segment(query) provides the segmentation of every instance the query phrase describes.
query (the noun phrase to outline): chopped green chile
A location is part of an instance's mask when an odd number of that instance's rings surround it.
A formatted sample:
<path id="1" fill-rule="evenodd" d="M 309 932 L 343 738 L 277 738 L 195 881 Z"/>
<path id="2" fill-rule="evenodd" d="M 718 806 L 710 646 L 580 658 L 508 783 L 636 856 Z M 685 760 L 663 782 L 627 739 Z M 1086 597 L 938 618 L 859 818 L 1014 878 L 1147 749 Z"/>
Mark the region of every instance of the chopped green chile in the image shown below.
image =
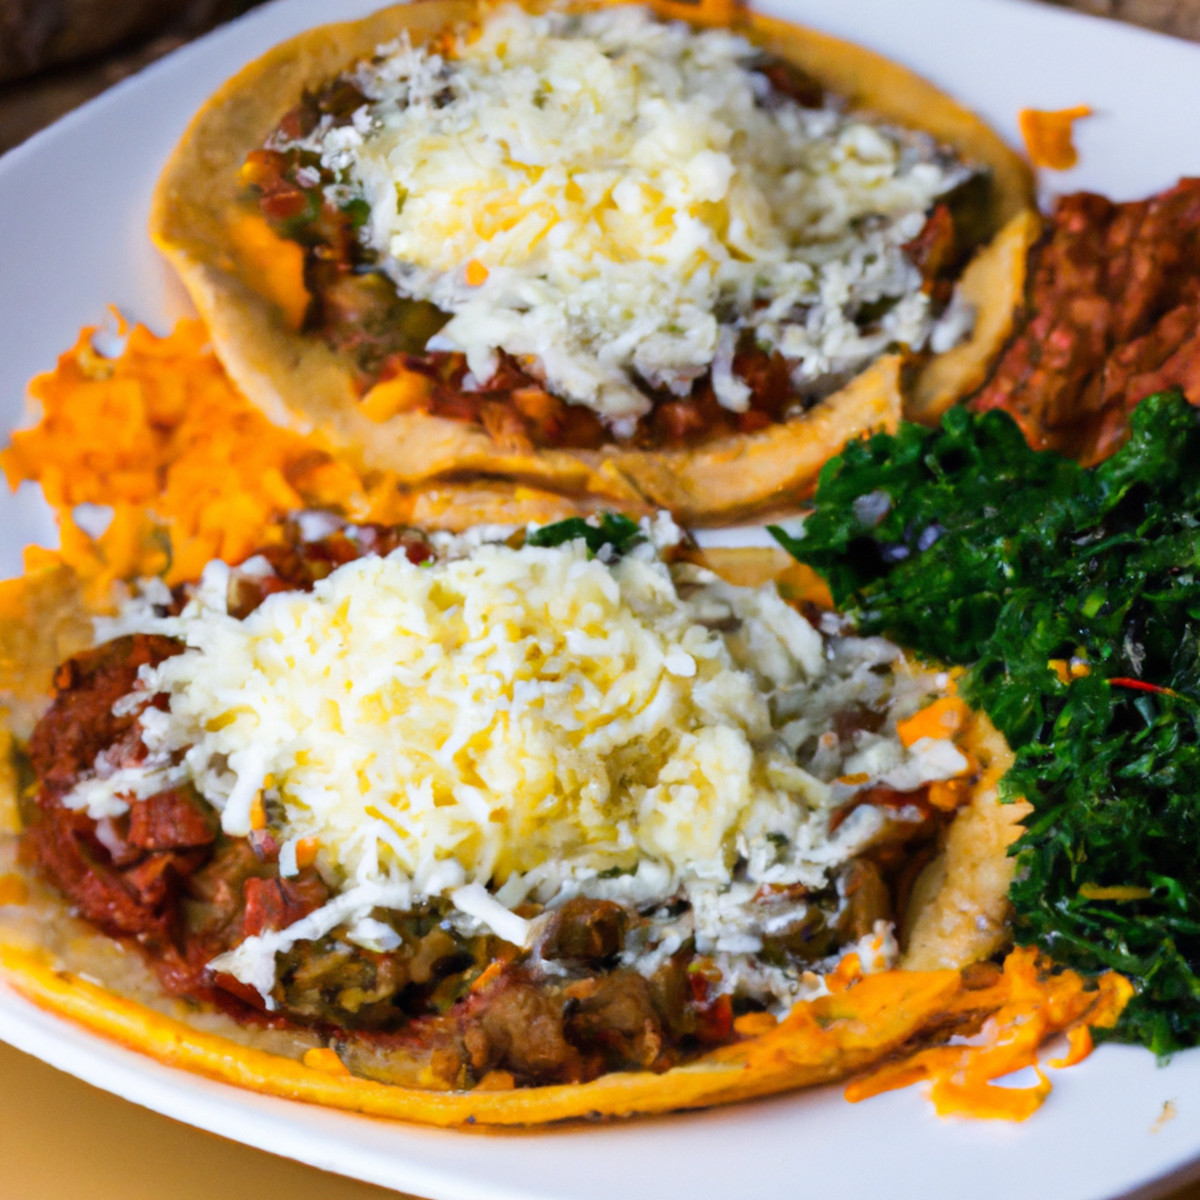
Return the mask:
<path id="1" fill-rule="evenodd" d="M 617 558 L 645 539 L 637 522 L 621 514 L 603 513 L 595 525 L 582 518 L 569 518 L 541 528 L 530 534 L 526 540 L 528 544 L 541 547 L 555 547 L 580 538 L 585 540 L 590 555 L 595 556 L 606 546 L 611 547 L 611 553 Z"/>

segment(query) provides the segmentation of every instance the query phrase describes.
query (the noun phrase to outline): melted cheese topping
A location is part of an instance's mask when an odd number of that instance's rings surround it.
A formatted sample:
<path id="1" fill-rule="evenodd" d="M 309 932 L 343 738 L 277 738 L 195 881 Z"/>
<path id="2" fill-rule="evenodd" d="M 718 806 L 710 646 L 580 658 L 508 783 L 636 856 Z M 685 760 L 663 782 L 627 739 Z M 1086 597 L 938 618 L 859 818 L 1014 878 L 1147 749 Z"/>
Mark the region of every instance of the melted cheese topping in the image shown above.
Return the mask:
<path id="1" fill-rule="evenodd" d="M 372 212 L 365 233 L 403 294 L 431 300 L 453 317 L 431 346 L 462 350 L 479 381 L 493 374 L 498 349 L 536 362 L 552 390 L 621 424 L 649 410 L 649 401 L 630 376 L 686 396 L 694 380 L 711 369 L 717 398 L 731 410 L 745 410 L 750 389 L 732 370 L 733 351 L 743 332 L 793 361 L 799 390 L 823 377 L 855 371 L 892 343 L 922 346 L 934 325 L 919 274 L 901 247 L 919 232 L 935 199 L 966 174 L 922 138 L 828 108 L 810 111 L 771 89 L 751 43 L 729 32 L 662 23 L 640 8 L 621 6 L 577 17 L 530 14 L 510 5 L 494 12 L 446 58 L 399 42 L 350 76 L 371 101 L 339 128 L 324 122 L 306 142 L 338 176 L 336 201 L 351 193 L 367 198 Z"/>

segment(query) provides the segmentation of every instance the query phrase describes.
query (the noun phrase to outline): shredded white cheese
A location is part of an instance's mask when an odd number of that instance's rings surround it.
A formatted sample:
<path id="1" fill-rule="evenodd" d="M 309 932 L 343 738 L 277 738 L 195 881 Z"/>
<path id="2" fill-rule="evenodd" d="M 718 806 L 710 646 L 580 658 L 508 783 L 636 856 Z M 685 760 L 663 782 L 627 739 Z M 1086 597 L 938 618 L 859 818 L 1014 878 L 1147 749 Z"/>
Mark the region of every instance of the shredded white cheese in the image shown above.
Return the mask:
<path id="1" fill-rule="evenodd" d="M 901 248 L 920 231 L 932 203 L 969 173 L 926 138 L 829 108 L 806 109 L 775 91 L 756 67 L 761 54 L 740 35 L 659 21 L 641 7 L 618 6 L 579 16 L 529 13 L 511 4 L 488 13 L 481 28 L 459 37 L 448 57 L 401 40 L 350 75 L 370 101 L 343 126 L 326 119 L 300 144 L 277 136 L 274 146 L 304 145 L 336 176 L 334 201 L 363 196 L 371 207 L 364 235 L 403 294 L 432 301 L 452 318 L 430 347 L 464 351 L 476 381 L 492 375 L 499 349 L 535 365 L 553 392 L 595 409 L 619 429 L 650 408 L 635 380 L 682 395 L 710 369 L 717 399 L 734 412 L 746 409 L 750 388 L 732 369 L 734 349 L 743 335 L 790 360 L 799 392 L 853 373 L 892 344 L 923 347 L 935 324 L 919 273 Z M 970 326 L 957 319 L 953 337 Z"/>
<path id="2" fill-rule="evenodd" d="M 580 893 L 646 908 L 686 897 L 699 952 L 746 956 L 798 909 L 754 903 L 762 885 L 826 887 L 833 869 L 860 851 L 884 826 L 880 809 L 861 806 L 830 835 L 830 814 L 864 787 L 882 783 L 902 790 L 959 773 L 967 764 L 953 744 L 925 740 L 906 750 L 895 736 L 895 721 L 921 704 L 929 684 L 909 675 L 896 647 L 879 639 L 825 638 L 771 588 L 736 589 L 698 567 L 667 567 L 649 540 L 613 563 L 589 556 L 583 540 L 552 547 L 442 541 L 442 556 L 417 567 L 401 552 L 351 561 L 305 592 L 274 593 L 244 620 L 227 614 L 231 568 L 212 562 L 179 617 L 159 617 L 146 603 L 130 603 L 120 625 L 178 638 L 187 650 L 139 673 L 138 691 L 117 703 L 137 715 L 149 756 L 138 771 L 98 769 L 78 784 L 66 803 L 108 819 L 166 785 L 189 781 L 219 813 L 226 834 L 247 836 L 258 813 L 269 813 L 284 875 L 295 872 L 300 840 L 319 845 L 318 866 L 336 894 L 328 904 L 288 929 L 251 938 L 215 964 L 268 994 L 276 952 L 344 925 L 357 944 L 385 948 L 389 932 L 371 911 L 439 900 L 465 930 L 483 927 L 520 946 L 530 943 L 530 923 L 511 910 L 526 900 L 552 905 Z M 858 706 L 888 713 L 882 729 L 841 739 L 831 733 L 834 717 Z M 679 531 L 647 521 L 644 530 L 660 543 Z"/>

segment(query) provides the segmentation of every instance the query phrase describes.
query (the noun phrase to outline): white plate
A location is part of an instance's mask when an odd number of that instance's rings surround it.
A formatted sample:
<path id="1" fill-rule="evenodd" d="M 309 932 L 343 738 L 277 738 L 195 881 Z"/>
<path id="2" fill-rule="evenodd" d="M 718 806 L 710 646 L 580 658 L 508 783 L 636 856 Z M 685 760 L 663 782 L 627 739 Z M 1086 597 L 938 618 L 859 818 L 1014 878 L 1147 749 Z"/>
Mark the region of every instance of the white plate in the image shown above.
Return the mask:
<path id="1" fill-rule="evenodd" d="M 1200 1171 L 1200 1050 L 1179 1056 L 1164 1070 L 1138 1048 L 1104 1047 L 1080 1067 L 1056 1075 L 1055 1092 L 1035 1119 L 1020 1127 L 938 1120 L 915 1089 L 850 1106 L 831 1088 L 712 1112 L 618 1125 L 517 1134 L 446 1133 L 348 1115 L 260 1096 L 176 1072 L 75 1029 L 0 989 L 0 1037 L 74 1075 L 177 1119 L 313 1165 L 440 1200 L 780 1199 L 806 1194 L 852 1197 L 1093 1198 L 1122 1195 L 1170 1175 L 1175 1184 Z M 25 383 L 72 343 L 80 326 L 100 322 L 109 303 L 163 331 L 188 305 L 143 235 L 150 189 L 160 166 L 197 106 L 234 70 L 281 39 L 314 23 L 368 11 L 372 0 L 280 0 L 201 40 L 128 81 L 0 160 L 0 422 L 20 424 Z M 966 101 L 1015 142 L 1017 109 L 1091 104 L 1097 115 L 1078 127 L 1081 166 L 1049 181 L 1058 191 L 1092 188 L 1125 200 L 1160 189 L 1200 167 L 1200 48 L 1018 0 L 771 0 L 763 8 L 866 43 L 905 62 Z M 53 536 L 45 511 L 33 494 L 0 498 L 0 574 L 16 573 L 22 544 Z M 1177 1118 L 1159 1120 L 1169 1102 Z"/>

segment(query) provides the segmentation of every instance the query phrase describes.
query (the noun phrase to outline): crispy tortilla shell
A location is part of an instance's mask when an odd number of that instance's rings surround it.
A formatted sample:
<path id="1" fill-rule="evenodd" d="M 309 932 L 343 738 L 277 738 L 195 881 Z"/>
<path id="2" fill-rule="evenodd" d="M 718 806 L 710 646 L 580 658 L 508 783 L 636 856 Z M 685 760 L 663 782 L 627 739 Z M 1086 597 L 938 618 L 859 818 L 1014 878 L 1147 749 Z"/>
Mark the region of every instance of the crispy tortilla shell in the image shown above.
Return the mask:
<path id="1" fill-rule="evenodd" d="M 896 1059 L 904 1060 L 955 1028 L 977 1028 L 1035 983 L 1045 999 L 1038 1039 L 1081 1023 L 1111 1024 L 1128 998 L 1128 984 L 1118 976 L 1104 976 L 1092 991 L 1074 973 L 1034 977 L 1024 952 L 1014 952 L 1004 972 L 994 972 L 984 986 L 960 971 L 892 972 L 861 978 L 850 987 L 797 1007 L 773 1029 L 714 1051 L 689 1064 L 662 1073 L 618 1071 L 589 1083 L 500 1090 L 432 1091 L 395 1086 L 310 1067 L 293 1059 L 236 1044 L 218 1035 L 201 1031 L 58 969 L 42 954 L 0 945 L 0 974 L 33 1003 L 161 1062 L 259 1092 L 367 1114 L 441 1126 L 534 1126 L 569 1120 L 635 1116 L 708 1107 L 838 1081 Z"/>
<path id="2" fill-rule="evenodd" d="M 1026 801 L 1002 804 L 998 795 L 999 782 L 1013 763 L 1013 754 L 1002 735 L 986 718 L 976 715 L 964 745 L 977 761 L 977 776 L 968 805 L 959 811 L 949 828 L 939 854 L 921 873 L 913 888 L 903 926 L 905 949 L 899 965 L 906 970 L 923 971 L 955 967 L 990 957 L 1010 942 L 1008 892 L 1015 870 L 1015 860 L 1007 853 L 1022 831 L 1022 821 L 1033 810 Z"/>
<path id="3" fill-rule="evenodd" d="M 61 662 L 90 644 L 92 637 L 91 615 L 85 603 L 83 586 L 75 570 L 65 565 L 50 563 L 29 569 L 23 577 L 0 581 L 0 695 L 3 699 L 0 724 L 17 737 L 27 738 L 45 706 L 47 696 L 52 693 L 54 671 Z M 0 813 L 4 812 L 4 762 L 0 758 Z M 0 754 L 7 754 L 7 746 L 0 746 Z M 0 818 L 0 834 L 6 829 Z"/>
<path id="4" fill-rule="evenodd" d="M 463 0 L 419 0 L 352 22 L 323 26 L 295 37 L 249 65 L 219 90 L 195 118 L 160 178 L 151 210 L 150 233 L 177 270 L 212 335 L 217 352 L 238 386 L 277 423 L 313 433 L 360 468 L 391 472 L 402 486 L 475 474 L 516 481 L 571 495 L 591 494 L 617 504 L 665 506 L 690 523 L 719 523 L 795 501 L 813 489 L 820 466 L 852 439 L 895 426 L 904 403 L 899 356 L 888 355 L 808 412 L 756 434 L 718 438 L 694 448 L 645 452 L 616 446 L 594 451 L 505 449 L 479 426 L 409 410 L 375 421 L 361 406 L 350 363 L 317 338 L 297 332 L 295 249 L 263 229 L 249 229 L 239 172 L 247 152 L 261 145 L 305 88 L 314 88 L 405 29 L 417 43 L 479 11 Z M 1024 248 L 1034 224 L 1032 178 L 1026 164 L 972 113 L 905 68 L 854 44 L 747 12 L 738 12 L 733 24 L 870 113 L 924 129 L 990 170 L 989 234 L 1007 233 L 981 249 L 974 274 L 1005 285 L 978 287 L 969 298 L 977 310 L 976 332 L 967 343 L 924 367 L 915 392 L 922 413 L 950 403 L 975 385 L 1002 345 L 1024 280 Z"/>
<path id="5" fill-rule="evenodd" d="M 976 765 L 969 794 L 951 823 L 939 853 L 915 885 L 900 933 L 906 948 L 899 969 L 856 979 L 854 969 L 831 976 L 832 995 L 796 1006 L 786 1020 L 664 1073 L 620 1071 L 585 1084 L 499 1090 L 441 1091 L 400 1087 L 324 1070 L 184 1022 L 89 980 L 90 960 L 58 960 L 37 936 L 1 934 L 0 976 L 35 1003 L 163 1062 L 263 1092 L 368 1113 L 439 1125 L 528 1125 L 595 1116 L 622 1117 L 715 1105 L 848 1078 L 940 1042 L 954 1029 L 977 1024 L 1012 1001 L 1018 985 L 992 968 L 982 987 L 972 968 L 1007 945 L 1007 893 L 1015 863 L 1006 853 L 1027 808 L 999 805 L 996 787 L 1011 761 L 1009 749 L 986 717 L 973 713 L 960 733 L 958 742 Z M 77 650 L 79 599 L 69 580 L 36 573 L 10 584 L 13 594 L 0 618 L 0 646 L 29 647 L 38 629 L 70 629 L 66 644 Z M 750 587 L 777 578 L 785 595 L 822 603 L 822 582 L 778 549 L 712 550 L 706 562 L 732 583 Z M 1091 1012 L 1100 994 L 1079 990 L 1079 982 L 1039 976 L 1038 986 L 1069 997 L 1056 1010 L 1059 1029 Z M 0 833 L 15 832 L 17 777 L 10 770 L 0 780 Z M 64 945 L 103 937 L 90 929 L 65 935 Z M 39 916 L 58 928 L 57 908 Z M 39 904 L 37 884 L 22 891 Z M 48 678 L 39 667 L 38 684 L 45 693 Z M 3 681 L 10 689 L 19 679 L 6 671 Z M 11 762 L 11 742 L 0 750 Z"/>
<path id="6" fill-rule="evenodd" d="M 975 325 L 969 339 L 925 363 L 904 397 L 904 418 L 933 426 L 954 403 L 982 387 L 999 352 L 1014 334 L 1025 293 L 1028 256 L 1041 231 L 1041 221 L 1034 211 L 1023 211 L 1012 216 L 989 245 L 968 265 L 959 283 L 959 295 L 975 311 Z"/>

